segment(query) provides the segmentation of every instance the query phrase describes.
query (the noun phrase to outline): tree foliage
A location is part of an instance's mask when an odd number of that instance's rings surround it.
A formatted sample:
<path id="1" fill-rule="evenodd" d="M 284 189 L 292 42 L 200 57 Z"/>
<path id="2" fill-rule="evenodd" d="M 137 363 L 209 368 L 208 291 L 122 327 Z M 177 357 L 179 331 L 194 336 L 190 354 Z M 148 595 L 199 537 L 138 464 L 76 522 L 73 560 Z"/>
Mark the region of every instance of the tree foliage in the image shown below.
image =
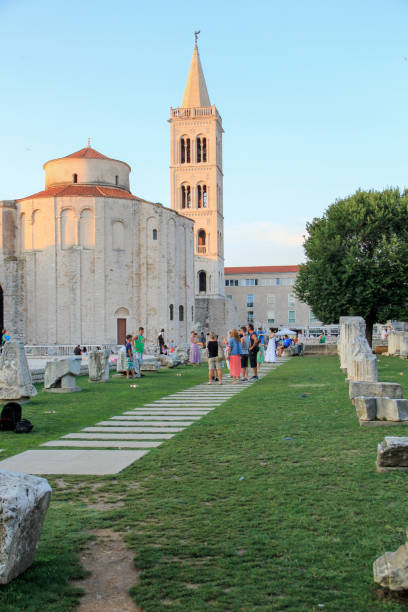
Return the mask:
<path id="1" fill-rule="evenodd" d="M 300 268 L 295 287 L 296 296 L 309 305 L 316 317 L 326 324 L 337 322 L 341 316 L 363 316 L 367 324 L 367 337 L 371 340 L 372 325 L 376 322 L 384 323 L 389 319 L 408 320 L 408 192 L 401 193 L 398 189 L 388 189 L 382 192 L 358 190 L 354 195 L 336 202 L 329 207 L 321 218 L 316 218 L 305 226 L 309 235 L 305 238 L 304 247 L 307 260 Z"/>

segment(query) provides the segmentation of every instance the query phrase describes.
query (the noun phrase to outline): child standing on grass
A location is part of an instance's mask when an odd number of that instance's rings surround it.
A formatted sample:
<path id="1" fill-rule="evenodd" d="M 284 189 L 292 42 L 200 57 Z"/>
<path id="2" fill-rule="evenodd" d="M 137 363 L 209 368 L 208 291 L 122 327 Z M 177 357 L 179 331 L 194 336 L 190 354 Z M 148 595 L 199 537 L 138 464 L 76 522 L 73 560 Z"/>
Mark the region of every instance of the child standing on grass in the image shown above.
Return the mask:
<path id="1" fill-rule="evenodd" d="M 131 335 L 127 335 L 126 338 L 126 342 L 125 346 L 127 362 L 126 367 L 126 376 L 128 380 L 130 378 L 130 374 L 132 374 L 132 378 L 136 378 L 134 361 L 133 360 L 133 356 L 132 347 L 131 343 L 132 337 Z"/>

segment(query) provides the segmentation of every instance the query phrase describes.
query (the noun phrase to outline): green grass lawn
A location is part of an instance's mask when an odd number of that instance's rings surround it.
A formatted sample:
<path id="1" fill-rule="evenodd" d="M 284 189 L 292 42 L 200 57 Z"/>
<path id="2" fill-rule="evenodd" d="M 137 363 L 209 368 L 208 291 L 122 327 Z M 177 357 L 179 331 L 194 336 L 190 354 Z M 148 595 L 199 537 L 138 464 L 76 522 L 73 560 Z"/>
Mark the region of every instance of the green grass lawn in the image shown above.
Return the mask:
<path id="1" fill-rule="evenodd" d="M 116 476 L 51 478 L 53 497 L 35 564 L 21 577 L 0 590 L 0 609 L 5 612 L 25 610 L 73 610 L 78 601 L 78 590 L 71 587 L 69 581 L 82 575 L 77 556 L 93 528 L 117 528 L 135 553 L 135 565 L 142 573 L 132 592 L 135 602 L 147 612 L 158 610 L 339 610 L 343 611 L 400 610 L 406 607 L 405 601 L 386 595 L 372 580 L 372 562 L 386 550 L 395 550 L 406 540 L 408 475 L 403 473 L 378 474 L 375 467 L 377 444 L 387 435 L 408 435 L 408 427 L 360 428 L 337 357 L 293 359 L 276 370 Z M 52 439 L 205 379 L 206 369 L 184 368 L 183 378 L 171 370 L 145 377 L 134 391 L 125 381 L 115 379 L 108 385 L 89 385 L 81 379 L 85 392 L 69 396 L 56 396 L 40 393 L 23 411 L 34 423 L 36 429 L 30 435 L 0 434 L 0 447 L 7 450 L 2 456 L 38 446 L 42 441 Z M 401 382 L 408 393 L 408 362 L 393 358 L 379 357 L 379 380 Z M 109 502 L 125 501 L 125 505 L 100 512 L 89 507 L 100 499 Z"/>

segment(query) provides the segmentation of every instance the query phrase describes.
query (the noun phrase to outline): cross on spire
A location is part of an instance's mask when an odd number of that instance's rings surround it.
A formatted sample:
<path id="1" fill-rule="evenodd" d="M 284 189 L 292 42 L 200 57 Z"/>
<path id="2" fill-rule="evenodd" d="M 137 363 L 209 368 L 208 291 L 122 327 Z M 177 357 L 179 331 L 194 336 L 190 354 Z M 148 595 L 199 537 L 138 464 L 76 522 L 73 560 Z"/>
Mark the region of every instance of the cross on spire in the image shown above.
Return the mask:
<path id="1" fill-rule="evenodd" d="M 200 30 L 194 32 L 195 42 L 195 46 L 197 46 L 198 38 L 199 33 L 200 35 Z"/>

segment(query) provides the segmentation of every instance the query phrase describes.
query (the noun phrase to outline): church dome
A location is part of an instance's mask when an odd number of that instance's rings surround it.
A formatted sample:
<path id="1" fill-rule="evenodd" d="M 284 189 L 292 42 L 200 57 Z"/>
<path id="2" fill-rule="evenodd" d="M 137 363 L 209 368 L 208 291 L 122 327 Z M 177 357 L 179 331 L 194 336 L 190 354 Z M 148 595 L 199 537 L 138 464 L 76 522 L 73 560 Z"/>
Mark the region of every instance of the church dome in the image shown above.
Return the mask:
<path id="1" fill-rule="evenodd" d="M 113 186 L 130 191 L 129 176 L 131 169 L 127 163 L 108 157 L 88 146 L 67 156 L 46 162 L 43 167 L 45 171 L 45 189 L 53 187 L 73 184 L 84 185 Z"/>

